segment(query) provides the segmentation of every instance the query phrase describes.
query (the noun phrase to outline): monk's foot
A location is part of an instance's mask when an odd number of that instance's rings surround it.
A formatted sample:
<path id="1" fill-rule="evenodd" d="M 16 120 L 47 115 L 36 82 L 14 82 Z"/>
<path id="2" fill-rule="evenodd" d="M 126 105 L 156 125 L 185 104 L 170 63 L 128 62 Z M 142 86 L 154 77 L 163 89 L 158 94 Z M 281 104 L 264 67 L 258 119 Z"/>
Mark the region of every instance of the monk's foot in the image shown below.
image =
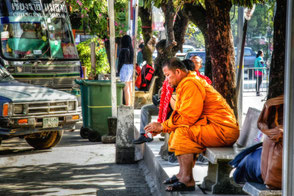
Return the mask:
<path id="1" fill-rule="evenodd" d="M 172 177 L 167 179 L 163 181 L 163 184 L 172 184 L 179 181 L 179 177 L 178 179 L 177 175 L 173 175 Z"/>
<path id="2" fill-rule="evenodd" d="M 181 176 L 183 176 L 179 173 L 180 174 L 176 174 L 176 177 L 179 179 L 181 179 Z"/>
<path id="3" fill-rule="evenodd" d="M 174 183 L 173 184 L 168 186 L 166 189 L 167 192 L 184 191 L 195 191 L 195 182 L 194 185 L 187 185 L 182 182 L 179 181 Z"/>
<path id="4" fill-rule="evenodd" d="M 186 186 L 195 186 L 195 182 L 193 178 L 194 177 L 187 176 L 183 176 L 179 178 L 178 178 L 180 182 L 184 183 Z"/>

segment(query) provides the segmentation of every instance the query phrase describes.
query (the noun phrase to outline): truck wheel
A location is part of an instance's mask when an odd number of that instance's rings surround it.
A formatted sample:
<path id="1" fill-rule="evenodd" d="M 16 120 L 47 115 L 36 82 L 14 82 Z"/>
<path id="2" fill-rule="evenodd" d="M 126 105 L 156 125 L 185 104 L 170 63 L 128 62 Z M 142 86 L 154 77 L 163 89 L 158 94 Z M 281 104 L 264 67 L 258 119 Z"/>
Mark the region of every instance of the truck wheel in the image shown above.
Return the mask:
<path id="1" fill-rule="evenodd" d="M 80 130 L 80 136 L 85 139 L 88 139 L 89 137 L 90 130 L 88 128 L 84 127 L 83 126 Z"/>
<path id="2" fill-rule="evenodd" d="M 53 147 L 59 143 L 62 137 L 63 133 L 63 131 L 49 131 L 51 132 L 47 132 L 37 133 L 33 134 L 25 138 L 28 144 L 35 148 L 36 149 L 47 149 Z"/>
<path id="3" fill-rule="evenodd" d="M 91 131 L 89 134 L 88 138 L 90 142 L 100 142 L 101 140 L 101 135 L 96 131 Z"/>

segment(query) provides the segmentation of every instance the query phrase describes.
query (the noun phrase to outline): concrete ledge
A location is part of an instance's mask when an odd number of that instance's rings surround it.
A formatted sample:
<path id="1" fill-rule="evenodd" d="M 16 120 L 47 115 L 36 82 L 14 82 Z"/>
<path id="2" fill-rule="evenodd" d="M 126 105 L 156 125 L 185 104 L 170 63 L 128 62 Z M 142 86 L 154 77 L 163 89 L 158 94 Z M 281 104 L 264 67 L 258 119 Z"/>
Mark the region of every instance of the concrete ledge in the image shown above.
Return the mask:
<path id="1" fill-rule="evenodd" d="M 280 196 L 282 195 L 282 191 L 280 190 L 271 190 L 267 188 L 266 187 L 264 184 L 254 183 L 250 182 L 249 184 L 248 182 L 244 184 L 243 190 L 244 191 L 249 194 L 253 196 Z"/>
<path id="2" fill-rule="evenodd" d="M 207 148 L 207 149 L 204 155 L 212 164 L 217 164 L 218 162 L 218 160 L 229 160 L 229 161 L 233 159 L 236 155 L 233 147 L 219 147 L 217 148 Z"/>
<path id="3" fill-rule="evenodd" d="M 158 140 L 160 139 L 155 137 L 153 142 L 144 144 L 145 145 L 144 150 L 144 157 L 143 162 L 145 166 L 149 173 L 147 177 L 145 178 L 151 189 L 152 195 L 165 196 L 183 196 L 181 195 L 189 196 L 204 195 L 202 191 L 196 185 L 196 190 L 192 192 L 176 192 L 170 193 L 165 191 L 166 186 L 162 182 L 169 177 L 177 173 L 178 173 L 179 167 L 178 165 L 172 165 L 166 161 L 161 158 L 159 154 L 160 146 L 164 143 Z M 193 171 L 195 180 L 196 180 L 196 184 L 200 184 L 199 178 L 203 178 L 206 174 L 207 170 L 207 166 L 196 166 Z M 201 174 L 195 176 L 195 172 Z M 152 182 L 150 185 L 148 181 Z M 150 179 L 150 175 L 151 177 L 153 179 Z"/>

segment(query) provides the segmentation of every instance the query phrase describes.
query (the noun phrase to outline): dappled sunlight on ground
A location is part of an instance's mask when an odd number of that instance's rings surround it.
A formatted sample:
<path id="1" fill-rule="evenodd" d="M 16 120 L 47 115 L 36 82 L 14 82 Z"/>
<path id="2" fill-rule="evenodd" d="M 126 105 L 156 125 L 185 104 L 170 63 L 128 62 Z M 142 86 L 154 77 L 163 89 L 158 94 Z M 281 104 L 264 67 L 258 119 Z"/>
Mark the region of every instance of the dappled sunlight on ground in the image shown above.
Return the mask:
<path id="1" fill-rule="evenodd" d="M 137 164 L 127 164 L 119 165 L 115 164 L 115 144 L 103 144 L 100 142 L 90 142 L 80 137 L 78 129 L 73 132 L 65 132 L 62 141 L 55 148 L 44 150 L 36 150 L 29 146 L 24 139 L 15 138 L 3 141 L 0 151 L 0 165 L 1 169 L 0 178 L 0 195 L 55 195 L 91 195 L 108 196 L 115 195 L 140 196 L 151 195 L 142 173 Z"/>

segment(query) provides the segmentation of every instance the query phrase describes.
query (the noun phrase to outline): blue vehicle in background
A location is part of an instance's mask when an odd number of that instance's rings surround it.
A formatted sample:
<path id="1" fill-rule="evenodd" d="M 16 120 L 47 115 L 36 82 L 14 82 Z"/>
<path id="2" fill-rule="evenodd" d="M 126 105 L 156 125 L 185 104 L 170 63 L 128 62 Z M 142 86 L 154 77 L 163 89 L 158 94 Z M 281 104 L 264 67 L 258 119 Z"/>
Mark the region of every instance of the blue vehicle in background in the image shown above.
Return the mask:
<path id="1" fill-rule="evenodd" d="M 244 50 L 244 79 L 254 79 L 254 63 L 256 58 L 256 54 L 252 49 L 251 47 L 245 47 Z M 235 64 L 237 65 L 236 67 L 238 68 L 238 63 L 239 65 L 237 54 L 237 49 L 235 46 Z"/>
<path id="2" fill-rule="evenodd" d="M 245 78 L 250 77 L 248 78 L 252 78 L 253 73 L 254 69 L 252 69 L 254 66 L 254 62 L 256 58 L 256 53 L 249 47 L 245 47 L 244 50 L 244 68 L 245 68 L 244 72 Z M 205 71 L 205 65 L 206 55 L 205 51 L 191 51 L 186 54 L 185 59 L 191 59 L 189 58 L 196 55 L 202 58 L 202 68 L 198 71 L 200 71 L 200 73 L 204 75 Z M 237 48 L 235 46 L 235 61 L 236 65 L 238 64 L 237 59 L 237 55 L 236 57 L 237 52 Z"/>
<path id="3" fill-rule="evenodd" d="M 245 47 L 244 50 L 244 66 L 245 68 L 254 67 L 254 63 L 256 58 L 256 54 L 252 49 L 251 47 Z M 238 62 L 237 61 L 237 49 L 235 46 L 235 62 L 237 66 L 240 63 Z"/>
<path id="4" fill-rule="evenodd" d="M 78 104 L 76 96 L 69 94 L 65 92 L 44 87 L 38 86 L 34 86 L 30 84 L 18 82 L 12 76 L 0 63 L 0 137 L 0 141 L 11 138 L 16 137 L 24 138 L 28 144 L 37 149 L 46 149 L 55 146 L 62 139 L 63 130 L 74 128 L 75 123 L 79 121 L 80 115 L 77 110 Z"/>

